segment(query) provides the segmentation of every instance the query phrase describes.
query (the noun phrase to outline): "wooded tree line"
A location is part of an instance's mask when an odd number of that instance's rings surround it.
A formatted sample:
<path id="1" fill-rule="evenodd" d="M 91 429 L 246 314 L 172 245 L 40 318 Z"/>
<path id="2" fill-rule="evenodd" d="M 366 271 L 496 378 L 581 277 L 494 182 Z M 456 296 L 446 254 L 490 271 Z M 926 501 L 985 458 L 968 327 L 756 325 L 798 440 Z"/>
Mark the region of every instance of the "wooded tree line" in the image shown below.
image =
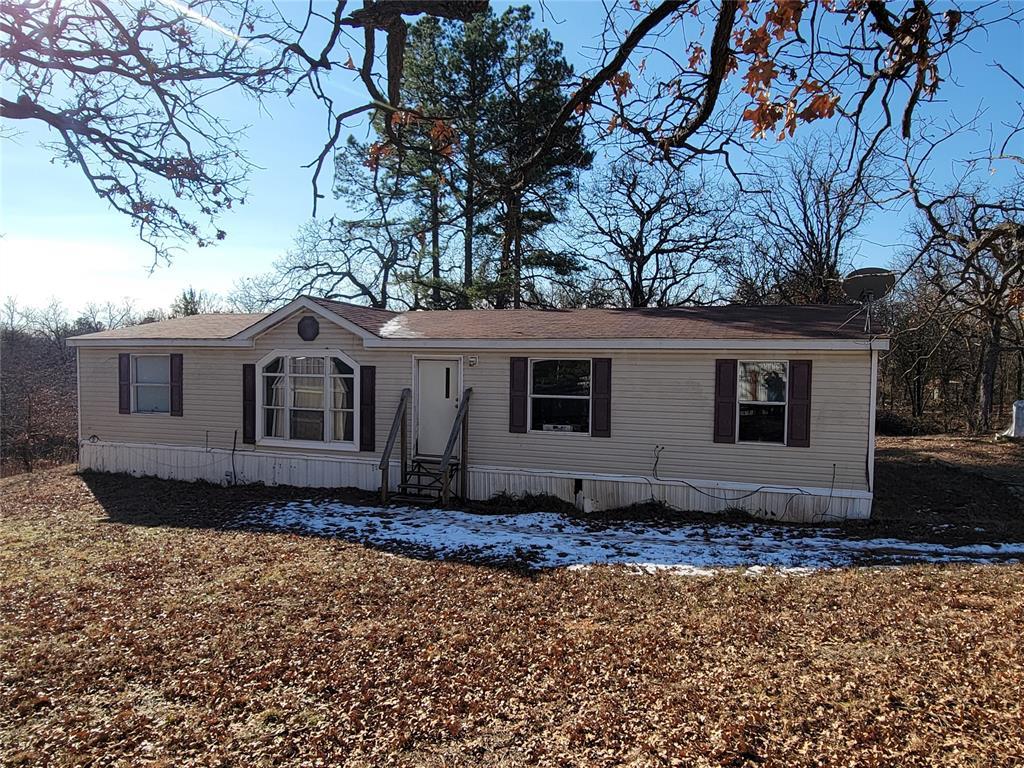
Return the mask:
<path id="1" fill-rule="evenodd" d="M 34 121 L 51 129 L 54 157 L 83 173 L 100 196 L 128 218 L 159 260 L 171 258 L 175 242 L 207 247 L 229 236 L 219 223 L 227 210 L 244 203 L 249 160 L 239 151 L 239 135 L 218 111 L 217 95 L 232 89 L 256 100 L 312 98 L 326 116 L 326 139 L 311 163 L 314 214 L 271 273 L 243 280 L 229 302 L 245 310 L 272 306 L 304 292 L 391 308 L 599 306 L 674 306 L 711 302 L 796 303 L 844 301 L 839 277 L 853 264 L 866 221 L 900 207 L 913 212 L 910 231 L 893 234 L 898 285 L 884 310 L 894 329 L 893 351 L 883 360 L 882 404 L 921 422 L 939 412 L 948 425 L 988 431 L 1020 377 L 1022 277 L 1024 82 L 1000 61 L 992 68 L 1022 116 L 985 127 L 974 118 L 936 119 L 960 62 L 991 29 L 1021 24 L 1024 8 L 1008 3 L 934 6 L 917 0 L 824 2 L 801 0 L 614 2 L 601 6 L 605 28 L 581 73 L 569 65 L 562 47 L 525 7 L 496 12 L 485 2 L 419 1 L 312 4 L 297 16 L 232 0 L 107 5 L 99 0 L 44 7 L 34 0 L 14 0 L 0 7 L 1 71 L 11 86 L 0 110 L 7 127 Z M 949 140 L 984 135 L 984 141 L 944 161 L 956 171 L 933 176 L 937 151 Z M 343 104 L 336 85 L 355 81 L 366 103 Z"/>
<path id="2" fill-rule="evenodd" d="M 89 304 L 74 316 L 57 300 L 44 307 L 25 307 L 8 297 L 0 307 L 0 471 L 7 474 L 76 460 L 78 448 L 76 351 L 65 343 L 72 336 L 216 310 L 222 307 L 219 297 L 189 286 L 172 301 L 169 311 L 160 309 L 141 311 L 130 301 Z"/>

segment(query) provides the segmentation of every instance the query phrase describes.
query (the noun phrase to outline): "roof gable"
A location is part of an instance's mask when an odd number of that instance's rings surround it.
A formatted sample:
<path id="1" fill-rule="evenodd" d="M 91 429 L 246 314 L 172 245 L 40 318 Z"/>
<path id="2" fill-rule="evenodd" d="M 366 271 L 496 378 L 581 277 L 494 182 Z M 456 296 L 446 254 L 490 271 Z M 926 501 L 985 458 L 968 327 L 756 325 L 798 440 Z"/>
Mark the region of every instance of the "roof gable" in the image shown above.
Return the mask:
<path id="1" fill-rule="evenodd" d="M 250 326 L 235 337 L 240 340 L 250 340 L 303 310 L 311 312 L 336 324 L 364 340 L 378 334 L 366 326 L 373 327 L 372 316 L 368 313 L 384 311 L 353 305 L 314 299 L 307 296 L 301 296 Z M 395 313 L 387 312 L 387 318 L 382 318 L 382 322 L 391 318 Z"/>

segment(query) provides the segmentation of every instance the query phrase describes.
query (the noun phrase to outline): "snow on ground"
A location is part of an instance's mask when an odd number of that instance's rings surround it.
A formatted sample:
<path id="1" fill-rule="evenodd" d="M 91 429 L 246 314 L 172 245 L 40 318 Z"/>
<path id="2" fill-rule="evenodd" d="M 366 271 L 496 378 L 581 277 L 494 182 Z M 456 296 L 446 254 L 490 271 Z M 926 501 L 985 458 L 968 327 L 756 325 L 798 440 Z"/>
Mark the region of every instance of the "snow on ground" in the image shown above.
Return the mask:
<path id="1" fill-rule="evenodd" d="M 272 504 L 248 510 L 233 522 L 232 527 L 283 531 L 333 537 L 416 555 L 481 562 L 520 563 L 534 568 L 557 567 L 583 568 L 600 564 L 623 564 L 640 573 L 667 570 L 682 575 L 709 575 L 722 568 L 747 568 L 752 575 L 776 568 L 795 573 L 849 565 L 960 562 L 1019 562 L 1024 560 L 1024 543 L 955 546 L 890 539 L 855 538 L 838 528 L 788 526 L 776 524 L 709 522 L 705 524 L 625 521 L 610 524 L 550 513 L 487 515 L 452 510 L 405 507 L 372 507 L 306 500 Z"/>

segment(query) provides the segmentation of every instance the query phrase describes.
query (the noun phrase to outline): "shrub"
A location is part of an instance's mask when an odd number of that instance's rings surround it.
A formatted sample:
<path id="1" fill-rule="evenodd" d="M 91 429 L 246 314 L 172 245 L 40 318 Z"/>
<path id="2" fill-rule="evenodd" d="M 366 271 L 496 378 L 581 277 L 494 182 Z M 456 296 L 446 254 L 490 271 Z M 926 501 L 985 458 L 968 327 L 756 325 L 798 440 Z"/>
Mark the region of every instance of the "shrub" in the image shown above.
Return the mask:
<path id="1" fill-rule="evenodd" d="M 915 417 L 893 411 L 879 411 L 876 415 L 875 428 L 876 434 L 890 436 L 910 436 L 934 434 L 940 434 L 946 431 L 940 423 L 933 419 L 926 416 L 920 417 Z"/>

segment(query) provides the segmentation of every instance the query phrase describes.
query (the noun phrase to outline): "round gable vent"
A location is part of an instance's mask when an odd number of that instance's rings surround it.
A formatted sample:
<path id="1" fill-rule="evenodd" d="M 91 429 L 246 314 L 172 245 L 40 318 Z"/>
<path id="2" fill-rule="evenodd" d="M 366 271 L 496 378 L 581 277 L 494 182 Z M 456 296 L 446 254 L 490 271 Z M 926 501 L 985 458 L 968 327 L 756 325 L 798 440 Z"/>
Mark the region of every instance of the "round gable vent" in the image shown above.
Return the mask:
<path id="1" fill-rule="evenodd" d="M 298 335 L 305 341 L 312 341 L 316 339 L 320 330 L 318 321 L 315 317 L 307 316 L 301 319 L 298 324 Z"/>

